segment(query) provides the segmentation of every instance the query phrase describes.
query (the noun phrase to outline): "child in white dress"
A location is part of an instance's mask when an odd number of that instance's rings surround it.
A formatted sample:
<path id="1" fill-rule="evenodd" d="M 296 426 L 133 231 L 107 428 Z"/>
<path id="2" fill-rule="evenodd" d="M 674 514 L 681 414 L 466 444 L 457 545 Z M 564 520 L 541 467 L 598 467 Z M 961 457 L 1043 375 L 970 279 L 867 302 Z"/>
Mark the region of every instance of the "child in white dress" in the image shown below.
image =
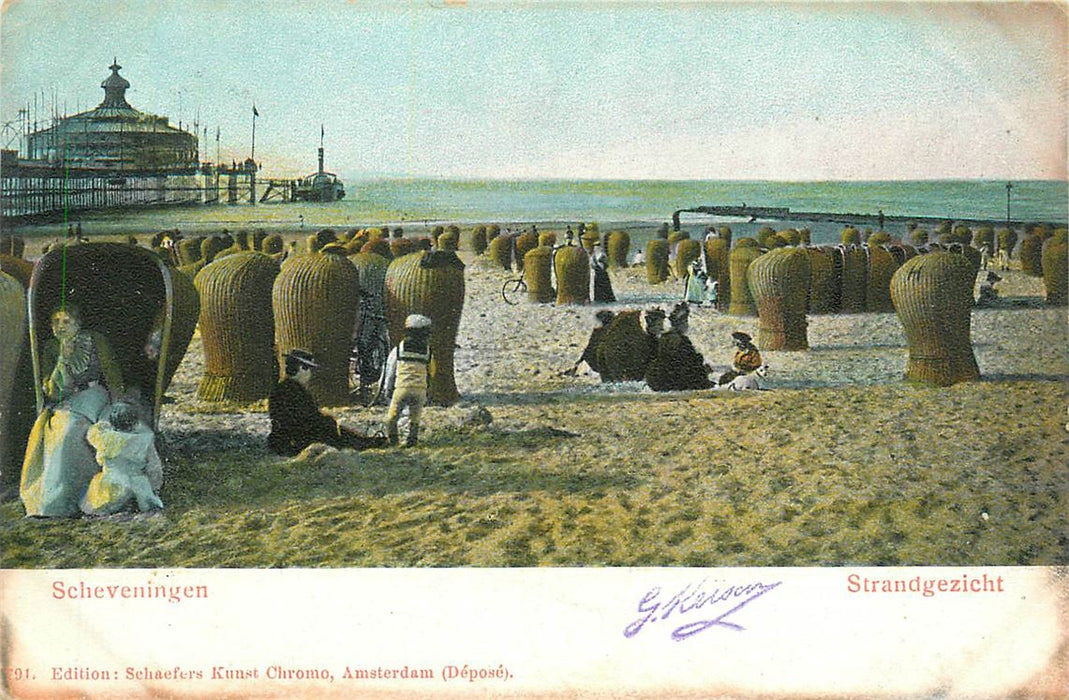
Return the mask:
<path id="1" fill-rule="evenodd" d="M 162 465 L 154 443 L 154 432 L 138 419 L 137 412 L 130 404 L 119 402 L 112 406 L 108 420 L 102 420 L 89 427 L 87 438 L 96 451 L 96 458 L 103 470 L 95 475 L 81 501 L 81 508 L 84 513 L 94 515 L 113 514 L 127 509 L 134 504 L 142 512 L 162 509 L 164 505 L 157 494 L 162 484 Z"/>

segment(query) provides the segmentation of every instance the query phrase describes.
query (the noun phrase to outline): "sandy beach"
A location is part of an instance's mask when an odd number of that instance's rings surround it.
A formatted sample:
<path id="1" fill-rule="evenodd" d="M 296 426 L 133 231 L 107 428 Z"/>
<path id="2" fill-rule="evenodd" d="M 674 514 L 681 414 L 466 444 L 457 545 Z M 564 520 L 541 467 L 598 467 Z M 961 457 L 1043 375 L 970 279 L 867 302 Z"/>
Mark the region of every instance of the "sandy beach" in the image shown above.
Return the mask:
<path id="1" fill-rule="evenodd" d="M 4 566 L 449 566 L 625 565 L 1064 564 L 1069 558 L 1066 533 L 1066 309 L 1044 306 L 1042 280 L 1012 269 L 1003 275 L 1000 306 L 972 311 L 972 342 L 982 379 L 942 389 L 902 381 L 908 350 L 895 313 L 809 316 L 809 351 L 763 353 L 770 370 L 764 392 L 703 391 L 654 393 L 638 381 L 604 385 L 591 371 L 565 377 L 586 343 L 598 305 L 504 304 L 501 283 L 515 275 L 464 249 L 466 293 L 456 352 L 457 406 L 426 409 L 420 444 L 413 450 L 319 451 L 289 461 L 266 452 L 266 400 L 247 406 L 209 404 L 195 398 L 205 359 L 196 334 L 169 390 L 157 439 L 165 462 L 164 513 L 46 524 L 22 519 L 18 502 L 3 505 Z M 736 329 L 757 335 L 757 317 L 733 317 L 709 308 L 693 308 L 690 337 L 710 365 L 726 370 L 733 352 L 730 333 Z M 648 285 L 642 267 L 612 271 L 617 310 L 658 305 L 668 311 L 682 294 L 681 282 Z M 370 431 L 380 428 L 386 407 L 333 409 L 346 424 Z"/>

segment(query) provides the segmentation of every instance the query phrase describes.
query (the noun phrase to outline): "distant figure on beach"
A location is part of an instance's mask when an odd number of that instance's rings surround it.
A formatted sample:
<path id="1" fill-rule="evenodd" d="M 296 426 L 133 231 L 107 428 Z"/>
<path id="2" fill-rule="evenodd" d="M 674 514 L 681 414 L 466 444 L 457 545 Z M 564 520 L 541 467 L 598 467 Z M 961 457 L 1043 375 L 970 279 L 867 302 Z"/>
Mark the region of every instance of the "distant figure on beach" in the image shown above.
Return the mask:
<path id="1" fill-rule="evenodd" d="M 385 446 L 386 438 L 365 436 L 341 426 L 335 419 L 321 412 L 309 389 L 313 369 L 318 366 L 312 354 L 304 350 L 294 348 L 285 355 L 285 379 L 276 385 L 269 398 L 269 410 L 271 429 L 268 439 L 268 446 L 275 453 L 287 456 L 295 456 L 315 441 L 340 449 L 362 449 Z"/>
<path id="2" fill-rule="evenodd" d="M 565 233 L 565 239 L 564 246 L 575 246 L 575 235 L 569 224 Z"/>
<path id="3" fill-rule="evenodd" d="M 608 271 L 608 258 L 603 248 L 599 247 L 591 257 L 592 296 L 594 303 L 608 303 L 616 301 Z"/>
<path id="4" fill-rule="evenodd" d="M 588 342 L 581 355 L 573 367 L 563 373 L 566 376 L 576 376 L 580 366 L 585 362 L 593 372 L 600 374 L 601 371 L 597 356 L 597 350 L 603 336 L 615 317 L 615 313 L 607 309 L 601 309 L 594 315 L 598 325 L 591 332 Z"/>
<path id="5" fill-rule="evenodd" d="M 980 254 L 980 260 L 981 264 L 980 266 L 982 270 L 988 270 L 990 263 L 990 252 L 989 248 L 987 244 L 981 245 L 979 250 Z"/>
<path id="6" fill-rule="evenodd" d="M 1009 269 L 1009 263 L 1010 255 L 1009 251 L 1004 248 L 1000 248 L 996 255 L 996 267 L 1001 271 L 1005 271 Z"/>
<path id="7" fill-rule="evenodd" d="M 699 305 L 704 305 L 707 301 L 711 301 L 708 276 L 705 271 L 700 259 L 692 261 L 689 266 L 684 285 L 684 301 Z"/>
<path id="8" fill-rule="evenodd" d="M 403 411 L 408 414 L 408 432 L 404 447 L 414 447 L 418 440 L 420 415 L 427 399 L 428 377 L 431 353 L 429 344 L 432 326 L 431 318 L 420 314 L 410 314 L 405 321 L 405 337 L 391 352 L 387 361 L 385 394 L 392 395 L 386 419 L 388 444 L 397 445 L 399 441 L 399 420 Z"/>
<path id="9" fill-rule="evenodd" d="M 720 376 L 716 382 L 720 385 L 729 384 L 735 377 L 753 372 L 763 365 L 763 360 L 757 347 L 753 344 L 751 336 L 741 331 L 732 332 L 732 336 L 736 349 L 731 369 Z"/>
<path id="10" fill-rule="evenodd" d="M 681 302 L 675 306 L 669 315 L 670 329 L 659 336 L 655 353 L 646 368 L 645 379 L 648 386 L 654 391 L 695 390 L 706 389 L 713 386 L 708 375 L 711 370 L 688 337 L 690 308 L 687 302 Z"/>
<path id="11" fill-rule="evenodd" d="M 976 300 L 976 306 L 981 307 L 994 305 L 998 301 L 999 295 L 998 291 L 994 286 L 1003 279 L 994 272 L 987 271 L 983 281 L 980 286 L 978 292 L 978 296 Z"/>
<path id="12" fill-rule="evenodd" d="M 884 213 L 881 208 L 878 212 L 878 226 L 879 226 L 878 230 L 884 231 L 885 217 Z"/>

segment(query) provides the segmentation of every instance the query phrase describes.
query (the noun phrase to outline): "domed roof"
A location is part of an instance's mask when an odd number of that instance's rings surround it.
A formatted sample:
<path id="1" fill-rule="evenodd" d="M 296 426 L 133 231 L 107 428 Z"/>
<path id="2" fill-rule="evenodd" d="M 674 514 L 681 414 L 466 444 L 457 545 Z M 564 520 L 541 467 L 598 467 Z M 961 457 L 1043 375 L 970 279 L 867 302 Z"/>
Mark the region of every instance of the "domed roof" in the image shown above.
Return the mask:
<path id="1" fill-rule="evenodd" d="M 101 87 L 105 90 L 105 98 L 99 107 L 102 108 L 132 108 L 125 99 L 125 90 L 130 87 L 130 83 L 125 79 L 119 75 L 120 66 L 115 59 L 110 67 L 112 74 L 101 83 Z"/>

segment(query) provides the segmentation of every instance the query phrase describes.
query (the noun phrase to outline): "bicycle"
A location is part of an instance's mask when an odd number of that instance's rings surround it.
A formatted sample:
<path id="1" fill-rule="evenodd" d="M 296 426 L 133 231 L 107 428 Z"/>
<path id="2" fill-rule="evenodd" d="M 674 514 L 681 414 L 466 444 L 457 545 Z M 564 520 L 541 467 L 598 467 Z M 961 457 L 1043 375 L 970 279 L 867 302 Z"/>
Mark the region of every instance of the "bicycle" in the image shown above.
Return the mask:
<path id="1" fill-rule="evenodd" d="M 388 322 L 383 314 L 368 310 L 361 317 L 361 334 L 350 356 L 349 373 L 350 396 L 363 406 L 370 407 L 381 401 L 386 381 L 385 366 L 391 350 L 388 332 Z"/>
<path id="2" fill-rule="evenodd" d="M 515 305 L 525 298 L 528 291 L 528 286 L 522 273 L 519 277 L 507 279 L 501 289 L 501 294 L 505 302 L 510 305 Z M 550 261 L 551 274 L 555 271 L 557 251 L 563 246 L 555 246 Z M 552 283 L 556 285 L 555 278 Z"/>
<path id="3" fill-rule="evenodd" d="M 504 283 L 501 289 L 501 294 L 505 302 L 510 305 L 517 305 L 527 294 L 528 288 L 523 276 L 516 278 L 511 278 Z"/>

